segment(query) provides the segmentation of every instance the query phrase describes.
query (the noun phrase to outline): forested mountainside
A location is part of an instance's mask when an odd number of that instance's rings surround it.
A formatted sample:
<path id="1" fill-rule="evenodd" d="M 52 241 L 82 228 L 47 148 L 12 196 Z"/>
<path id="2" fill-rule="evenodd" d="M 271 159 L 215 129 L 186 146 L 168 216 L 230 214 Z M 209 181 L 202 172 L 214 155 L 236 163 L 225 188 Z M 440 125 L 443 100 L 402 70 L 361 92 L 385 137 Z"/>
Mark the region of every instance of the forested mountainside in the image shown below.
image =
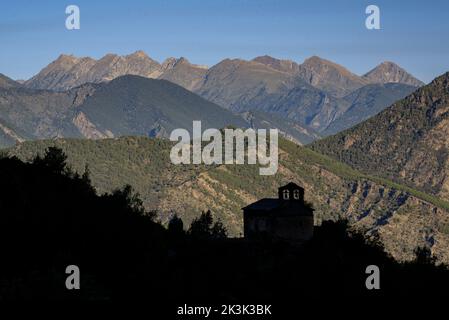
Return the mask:
<path id="1" fill-rule="evenodd" d="M 449 127 L 449 72 L 433 80 L 429 85 L 421 88 L 405 98 L 397 102 L 376 116 L 348 130 L 313 144 L 312 149 L 328 155 L 353 167 L 365 172 L 382 176 L 438 196 L 449 201 L 448 163 L 449 155 L 448 133 Z"/>
<path id="2" fill-rule="evenodd" d="M 317 225 L 324 220 L 348 219 L 352 227 L 360 230 L 368 237 L 379 238 L 387 251 L 400 261 L 413 259 L 415 248 L 424 246 L 430 247 L 434 256 L 441 262 L 449 262 L 449 256 L 446 249 L 449 244 L 449 205 L 435 197 L 386 180 L 365 175 L 341 163 L 284 139 L 280 139 L 280 161 L 278 173 L 273 176 L 260 176 L 256 165 L 187 166 L 174 166 L 168 160 L 172 144 L 168 140 L 133 137 L 115 139 L 93 140 L 64 139 L 52 141 L 25 142 L 8 151 L 12 155 L 16 155 L 23 159 L 30 159 L 38 153 L 43 154 L 47 147 L 57 145 L 68 154 L 68 162 L 73 169 L 83 173 L 87 164 L 93 184 L 99 193 L 109 192 L 126 184 L 132 185 L 140 195 L 146 208 L 157 211 L 162 222 L 167 223 L 170 216 L 176 213 L 188 224 L 203 211 L 211 210 L 215 216 L 221 219 L 232 236 L 239 236 L 242 232 L 242 213 L 241 208 L 263 197 L 274 197 L 280 185 L 294 181 L 306 189 L 306 200 L 314 204 Z"/>

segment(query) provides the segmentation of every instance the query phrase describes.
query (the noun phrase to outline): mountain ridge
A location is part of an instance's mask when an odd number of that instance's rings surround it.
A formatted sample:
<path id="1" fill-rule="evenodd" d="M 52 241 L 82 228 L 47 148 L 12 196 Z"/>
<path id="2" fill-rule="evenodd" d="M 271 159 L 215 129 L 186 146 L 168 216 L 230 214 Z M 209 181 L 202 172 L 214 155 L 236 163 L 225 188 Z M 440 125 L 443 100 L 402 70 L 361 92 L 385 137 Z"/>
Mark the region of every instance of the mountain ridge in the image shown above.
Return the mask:
<path id="1" fill-rule="evenodd" d="M 299 75 L 313 86 L 328 92 L 337 97 L 341 97 L 369 83 L 368 82 L 337 63 L 316 56 L 311 57 L 306 59 L 303 64 L 300 65 Z"/>
<path id="2" fill-rule="evenodd" d="M 311 147 L 316 150 L 348 164 L 367 173 L 380 172 L 383 176 L 439 196 L 445 199 L 449 199 L 449 145 L 447 141 L 449 122 L 449 72 L 436 78 L 429 84 L 419 89 L 381 112 L 377 115 L 359 124 L 352 128 L 320 141 L 315 142 Z"/>
<path id="3" fill-rule="evenodd" d="M 161 63 L 151 58 L 141 49 L 131 54 L 121 56 L 109 53 L 97 60 L 89 57 L 78 58 L 72 55 L 62 54 L 33 77 L 25 81 L 25 86 L 33 88 L 62 90 L 71 88 L 84 82 L 95 82 L 110 81 L 115 77 L 127 74 L 132 74 L 155 78 L 160 77 L 165 71 L 170 70 L 178 63 L 188 63 L 192 69 L 211 69 L 206 66 L 192 64 L 185 58 L 168 58 Z M 260 63 L 277 71 L 302 76 L 304 80 L 319 88 L 331 86 L 332 80 L 323 79 L 322 73 L 337 73 L 341 79 L 334 79 L 338 81 L 348 82 L 351 90 L 357 88 L 364 84 L 373 83 L 397 82 L 421 87 L 423 83 L 392 62 L 387 61 L 380 64 L 362 76 L 355 75 L 344 67 L 334 62 L 315 56 L 309 57 L 301 64 L 291 60 L 278 59 L 267 55 L 255 57 L 250 61 L 239 59 L 243 61 Z M 70 73 L 75 73 L 81 78 L 81 82 L 71 83 L 68 78 L 56 77 L 61 82 L 57 83 L 45 79 L 46 76 L 51 76 L 64 71 Z M 341 96 L 348 93 L 348 88 L 331 88 L 331 93 Z M 141 70 L 137 70 L 133 67 L 133 63 L 140 63 Z M 233 59 L 224 59 L 215 65 L 222 63 Z M 83 64 L 74 70 L 70 70 L 78 64 Z M 81 75 L 87 72 L 90 76 Z M 99 70 L 109 68 L 115 70 Z M 391 74 L 383 75 L 386 71 Z M 65 81 L 68 83 L 60 83 Z"/>
<path id="4" fill-rule="evenodd" d="M 259 112 L 260 119 L 264 119 L 264 127 L 267 123 L 281 123 L 276 117 L 283 118 L 290 128 L 284 128 L 284 132 L 300 143 L 310 142 L 310 137 L 325 136 L 347 128 L 375 114 L 415 88 L 400 84 L 392 85 L 381 83 L 373 84 L 335 63 L 315 56 L 308 58 L 301 64 L 288 60 L 277 59 L 267 55 L 254 58 L 249 61 L 241 59 L 225 59 L 210 68 L 190 63 L 186 58 L 168 58 L 162 64 L 152 59 L 142 51 L 137 51 L 131 54 L 122 56 L 108 54 L 97 60 L 87 57 L 76 57 L 72 55 L 61 55 L 36 75 L 22 84 L 6 81 L 11 89 L 21 87 L 36 90 L 41 87 L 45 87 L 62 95 L 69 90 L 76 90 L 84 85 L 93 88 L 93 84 L 104 85 L 120 77 L 132 75 L 153 79 L 167 80 L 195 93 L 208 100 L 235 113 Z M 9 136 L 8 141 L 31 137 L 49 137 L 50 132 L 56 136 L 73 136 L 73 131 L 80 131 L 81 135 L 90 138 L 102 138 L 114 135 L 110 129 L 98 130 L 87 110 L 69 116 L 72 120 L 65 130 L 51 127 L 61 125 L 62 118 L 56 121 L 48 112 L 56 112 L 56 118 L 61 117 L 61 111 L 49 106 L 48 110 L 41 109 L 43 122 L 35 118 L 34 124 L 28 123 L 29 128 L 41 128 L 36 132 L 31 132 L 24 137 L 19 134 L 11 135 L 14 130 L 9 126 L 3 126 L 3 134 Z M 19 99 L 17 90 L 3 93 L 4 100 L 0 101 L 0 105 L 3 109 L 4 121 L 14 127 L 21 127 L 5 112 L 14 112 L 8 105 L 8 94 L 12 94 L 18 103 L 26 103 L 30 99 L 37 99 L 38 93 L 32 97 L 23 91 L 24 97 Z M 379 77 L 381 71 L 376 71 L 378 81 L 385 81 L 386 77 L 393 81 L 411 81 L 411 76 L 401 69 L 394 67 L 398 71 L 391 76 Z M 156 120 L 150 132 L 158 134 L 167 134 L 163 119 Z M 74 99 L 83 100 L 83 95 L 75 95 Z M 272 114 L 273 121 L 267 121 L 267 114 Z M 43 96 L 51 97 L 51 92 L 46 92 Z M 95 94 L 92 88 L 90 95 Z M 351 97 L 356 94 L 358 98 Z"/>
<path id="5" fill-rule="evenodd" d="M 167 137 L 174 128 L 185 128 L 191 131 L 193 120 L 201 120 L 204 127 L 220 129 L 229 125 L 245 128 L 252 127 L 257 123 L 258 128 L 280 128 L 283 133 L 295 142 L 302 144 L 310 142 L 319 136 L 316 132 L 294 121 L 289 121 L 289 128 L 284 128 L 285 123 L 275 117 L 269 117 L 260 113 L 250 119 L 243 115 L 235 114 L 213 103 L 178 85 L 163 79 L 153 79 L 132 75 L 125 75 L 103 83 L 87 83 L 66 91 L 58 91 L 34 89 L 23 87 L 0 89 L 0 146 L 8 146 L 28 140 L 62 137 L 84 137 L 88 139 L 101 139 L 126 135 L 160 136 Z"/>
<path id="6" fill-rule="evenodd" d="M 424 86 L 423 82 L 415 78 L 402 68 L 396 64 L 390 61 L 385 61 L 380 64 L 362 76 L 362 78 L 372 83 L 400 83 L 418 87 Z"/>

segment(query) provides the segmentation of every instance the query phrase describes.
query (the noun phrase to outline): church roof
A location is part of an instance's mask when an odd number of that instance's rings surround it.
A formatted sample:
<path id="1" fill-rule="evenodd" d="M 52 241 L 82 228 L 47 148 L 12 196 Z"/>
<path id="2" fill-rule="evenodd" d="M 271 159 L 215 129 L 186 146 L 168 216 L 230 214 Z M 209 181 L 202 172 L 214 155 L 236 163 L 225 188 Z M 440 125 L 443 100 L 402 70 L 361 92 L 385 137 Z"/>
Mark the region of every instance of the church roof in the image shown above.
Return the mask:
<path id="1" fill-rule="evenodd" d="M 267 198 L 263 198 L 241 209 L 261 210 L 271 210 L 280 206 L 280 202 L 279 199 Z"/>
<path id="2" fill-rule="evenodd" d="M 310 209 L 304 211 L 309 211 L 311 212 L 315 210 L 308 205 L 301 202 L 295 201 L 287 201 L 275 198 L 264 198 L 253 203 L 241 209 L 245 210 L 264 211 L 268 213 L 269 212 L 275 209 L 287 209 L 287 211 L 291 211 L 292 214 L 296 214 L 296 209 L 303 208 Z M 293 211 L 290 210 L 293 209 Z M 284 211 L 286 210 L 281 210 Z M 305 210 L 300 210 L 303 211 Z"/>

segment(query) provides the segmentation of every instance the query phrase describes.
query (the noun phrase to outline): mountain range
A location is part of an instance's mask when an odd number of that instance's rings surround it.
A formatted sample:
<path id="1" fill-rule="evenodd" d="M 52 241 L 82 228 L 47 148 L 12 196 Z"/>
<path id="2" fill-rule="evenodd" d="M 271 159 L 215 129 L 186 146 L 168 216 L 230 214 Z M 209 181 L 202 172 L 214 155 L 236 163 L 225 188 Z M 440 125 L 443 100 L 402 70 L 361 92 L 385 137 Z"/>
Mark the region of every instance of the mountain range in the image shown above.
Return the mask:
<path id="1" fill-rule="evenodd" d="M 192 91 L 198 91 L 205 85 L 204 91 L 208 88 L 207 82 L 216 78 L 217 72 L 224 71 L 224 77 L 237 71 L 239 74 L 248 75 L 249 81 L 253 78 L 260 79 L 270 87 L 276 83 L 289 80 L 288 75 L 294 75 L 315 87 L 337 97 L 341 97 L 365 85 L 375 83 L 400 83 L 418 87 L 424 84 L 392 62 L 384 62 L 362 76 L 355 75 L 344 67 L 330 61 L 314 56 L 307 59 L 301 64 L 288 60 L 281 60 L 266 55 L 257 57 L 250 61 L 238 59 L 226 59 L 211 67 L 192 64 L 184 57 L 178 59 L 171 57 L 160 63 L 152 59 L 142 51 L 137 51 L 132 54 L 123 56 L 108 54 L 98 60 L 88 57 L 77 58 L 71 55 L 61 55 L 36 75 L 23 83 L 26 87 L 38 89 L 66 90 L 88 82 L 94 83 L 108 81 L 123 75 L 139 75 L 143 77 L 165 79 L 178 84 Z"/>
<path id="2" fill-rule="evenodd" d="M 350 72 L 341 66 L 326 60 L 316 57 L 310 58 L 300 65 L 284 60 L 279 60 L 266 56 L 249 61 L 237 59 L 232 60 L 227 59 L 210 68 L 205 77 L 202 84 L 195 92 L 209 100 L 237 112 L 252 110 L 259 110 L 277 114 L 284 118 L 293 119 L 323 134 L 334 133 L 329 128 L 331 123 L 344 116 L 347 111 L 357 109 L 357 104 L 365 105 L 361 95 L 355 102 L 354 92 L 358 90 L 370 91 L 364 96 L 378 101 L 381 109 L 386 107 L 395 101 L 406 96 L 417 88 L 414 84 L 422 84 L 418 80 L 411 81 L 405 77 L 400 79 L 406 79 L 404 83 L 397 82 L 394 88 L 386 89 L 384 83 L 390 83 L 386 74 L 383 79 L 374 77 L 378 73 L 373 71 L 374 75 L 369 81 Z M 359 113 L 368 109 L 366 117 L 361 114 L 359 121 L 378 112 L 379 108 L 367 108 Z M 389 75 L 393 75 L 400 71 L 389 70 Z M 390 67 L 395 70 L 402 70 L 399 66 Z M 343 128 L 351 127 L 352 122 Z M 396 81 L 397 77 L 390 80 Z M 391 89 L 395 92 L 392 96 Z"/>
<path id="3" fill-rule="evenodd" d="M 210 68 L 192 64 L 185 58 L 169 58 L 160 64 L 140 50 L 132 54 L 124 56 L 109 54 L 98 60 L 87 57 L 78 58 L 70 55 L 62 55 L 30 79 L 19 83 L 0 74 L 0 144 L 8 145 L 25 140 L 58 137 L 72 137 L 101 138 L 127 134 L 166 136 L 172 128 L 187 124 L 187 120 L 207 120 L 214 116 L 203 108 L 194 106 L 189 102 L 203 104 L 202 98 L 194 99 L 185 92 L 172 98 L 172 93 L 181 91 L 176 87 L 156 82 L 167 80 L 182 87 L 223 108 L 209 107 L 231 125 L 249 127 L 254 126 L 279 128 L 286 137 L 303 144 L 350 127 L 376 114 L 397 100 L 411 93 L 422 83 L 398 66 L 390 62 L 383 63 L 363 76 L 357 76 L 343 67 L 319 57 L 311 57 L 301 64 L 288 60 L 280 60 L 265 55 L 249 61 L 238 59 L 225 59 Z M 218 126 L 224 123 L 219 121 L 209 123 Z M 181 101 L 186 97 L 190 97 L 186 105 Z M 137 75 L 149 81 L 136 80 Z M 163 110 L 171 112 L 171 116 L 163 114 Z M 109 113 L 107 104 L 114 104 Z M 128 124 L 123 124 L 126 113 Z M 156 95 L 163 95 L 165 99 L 159 99 Z M 144 124 L 137 122 L 145 118 Z M 148 103 L 142 101 L 144 96 Z"/>
<path id="4" fill-rule="evenodd" d="M 229 125 L 245 128 L 278 128 L 288 138 L 298 143 L 308 143 L 322 137 L 312 129 L 304 127 L 294 120 L 285 120 L 260 112 L 248 112 L 237 114 L 204 99 L 180 86 L 166 80 L 145 78 L 140 76 L 125 75 L 108 82 L 96 83 L 87 83 L 65 91 L 59 91 L 40 89 L 33 89 L 20 85 L 0 88 L 0 145 L 8 146 L 28 140 L 68 137 L 98 139 L 128 135 L 137 135 L 168 138 L 171 131 L 176 128 L 191 129 L 193 120 L 202 120 L 204 128 L 222 128 Z"/>
<path id="5" fill-rule="evenodd" d="M 312 57 L 301 63 L 264 56 L 250 60 L 226 59 L 209 68 L 189 63 L 185 58 L 169 58 L 161 64 L 141 52 L 126 56 L 108 55 L 99 60 L 62 55 L 34 77 L 21 83 L 0 74 L 0 144 L 7 147 L 16 144 L 6 152 L 27 160 L 55 144 L 67 153 L 70 165 L 79 172 L 89 165 L 92 181 L 98 192 L 109 192 L 126 184 L 132 185 L 141 196 L 147 208 L 156 210 L 164 223 L 176 212 L 188 223 L 203 210 L 211 209 L 225 224 L 231 235 L 240 235 L 241 229 L 240 208 L 256 200 L 274 194 L 278 186 L 288 181 L 295 181 L 305 187 L 307 200 L 315 204 L 317 224 L 324 220 L 348 219 L 352 227 L 362 231 L 367 237 L 381 241 L 388 253 L 400 261 L 413 259 L 416 247 L 428 247 L 439 262 L 449 263 L 447 248 L 449 244 L 449 146 L 447 142 L 449 109 L 449 73 L 442 75 L 426 86 L 392 62 L 385 62 L 360 77 L 343 67 L 318 57 Z M 165 139 L 172 129 L 180 127 L 190 129 L 192 120 L 202 120 L 207 127 L 221 128 L 228 125 L 257 128 L 278 128 L 286 139 L 280 138 L 280 165 L 276 176 L 260 177 L 255 166 L 175 166 L 167 161 L 172 144 Z M 298 145 L 318 140 L 306 147 Z"/>

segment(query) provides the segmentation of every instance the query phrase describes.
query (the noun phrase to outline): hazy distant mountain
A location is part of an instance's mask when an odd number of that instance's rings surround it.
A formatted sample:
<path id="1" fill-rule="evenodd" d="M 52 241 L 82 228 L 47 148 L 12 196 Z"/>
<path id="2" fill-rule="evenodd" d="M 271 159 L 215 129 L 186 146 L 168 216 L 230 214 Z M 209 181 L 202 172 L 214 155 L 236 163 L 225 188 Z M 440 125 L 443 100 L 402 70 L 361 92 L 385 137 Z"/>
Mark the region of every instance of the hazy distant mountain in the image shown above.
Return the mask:
<path id="1" fill-rule="evenodd" d="M 325 90 L 320 89 L 303 79 L 303 75 L 293 74 L 277 70 L 270 66 L 276 61 L 263 56 L 263 62 L 238 60 L 225 60 L 209 69 L 203 84 L 196 92 L 209 100 L 238 112 L 249 111 L 262 111 L 266 113 L 273 113 L 283 118 L 292 120 L 326 135 L 345 129 L 358 123 L 377 113 L 398 99 L 402 98 L 413 91 L 415 87 L 398 84 L 393 85 L 373 84 L 367 84 L 343 97 L 337 97 Z M 341 68 L 335 67 L 329 74 L 334 75 Z M 324 79 L 316 80 L 324 86 Z M 353 79 L 352 75 L 347 79 Z M 316 81 L 311 81 L 316 85 Z"/>
<path id="2" fill-rule="evenodd" d="M 268 66 L 276 70 L 289 73 L 291 74 L 295 74 L 299 71 L 300 67 L 301 66 L 297 63 L 293 61 L 289 60 L 283 60 L 277 59 L 267 55 L 263 55 L 265 56 L 260 56 L 253 59 L 252 61 L 258 62 Z"/>
<path id="3" fill-rule="evenodd" d="M 392 62 L 386 61 L 377 66 L 363 76 L 363 80 L 364 79 L 372 83 L 398 83 L 410 85 L 415 87 L 419 87 L 425 84 L 422 81 L 418 80 L 396 64 Z"/>
<path id="4" fill-rule="evenodd" d="M 283 118 L 314 129 L 318 131 L 327 126 L 335 117 L 344 102 L 339 103 L 338 99 L 314 87 L 295 75 L 274 69 L 268 65 L 255 61 L 248 61 L 237 59 L 232 60 L 226 59 L 209 69 L 203 83 L 196 92 L 205 98 L 236 112 L 257 111 L 275 114 Z"/>
<path id="5" fill-rule="evenodd" d="M 178 128 L 184 128 L 191 131 L 193 120 L 201 120 L 204 128 L 222 128 L 229 125 L 246 128 L 247 124 L 242 118 L 219 106 L 214 104 L 179 86 L 168 81 L 162 80 L 149 79 L 142 77 L 129 75 L 120 77 L 110 82 L 102 84 L 91 97 L 86 100 L 78 109 L 74 122 L 80 121 L 79 127 L 91 126 L 91 132 L 98 132 L 107 137 L 127 135 L 161 136 L 168 137 L 172 130 Z"/>
<path id="6" fill-rule="evenodd" d="M 370 84 L 358 89 L 341 99 L 349 104 L 349 106 L 336 120 L 332 121 L 329 125 L 323 132 L 324 135 L 331 135 L 351 127 L 375 115 L 380 112 L 386 107 L 401 99 L 416 90 L 416 87 L 398 83 L 388 83 L 384 84 Z"/>
<path id="7" fill-rule="evenodd" d="M 449 131 L 449 72 L 432 81 L 429 85 L 422 87 L 404 99 L 397 102 L 377 115 L 353 128 L 313 144 L 314 149 L 340 160 L 366 172 L 385 176 L 440 196 L 449 200 L 449 145 L 448 141 Z"/>
<path id="8" fill-rule="evenodd" d="M 226 59 L 209 69 L 204 77 L 204 81 L 195 91 L 207 99 L 232 110 L 240 112 L 257 110 L 269 113 L 275 113 L 284 118 L 291 119 L 325 134 L 333 133 L 337 130 L 347 128 L 377 113 L 398 99 L 402 98 L 414 89 L 410 87 L 400 85 L 392 86 L 374 85 L 369 81 L 350 72 L 345 68 L 334 63 L 317 57 L 308 58 L 303 64 L 299 65 L 291 61 L 275 59 L 269 56 L 262 56 L 249 61 L 236 59 L 232 60 Z M 332 127 L 332 123 L 339 120 L 350 108 L 349 113 Z M 409 78 L 401 78 L 405 81 Z"/>
<path id="9" fill-rule="evenodd" d="M 71 122 L 70 113 L 78 106 L 95 90 L 94 86 L 88 84 L 63 92 L 57 92 L 46 90 L 39 90 L 20 87 L 16 88 L 0 89 L 0 131 L 2 135 L 8 137 L 8 139 L 3 139 L 3 144 L 10 144 L 26 140 L 59 137 L 83 137 Z"/>
<path id="10" fill-rule="evenodd" d="M 81 84 L 85 79 L 85 71 L 91 68 L 96 61 L 88 57 L 84 58 L 78 58 L 68 55 L 60 55 L 58 58 L 43 69 L 36 75 L 23 83 L 27 87 L 37 89 L 47 89 L 64 90 Z"/>
<path id="11" fill-rule="evenodd" d="M 252 105 L 253 99 L 272 94 L 277 94 L 285 89 L 293 87 L 292 79 L 291 75 L 274 69 L 259 62 L 236 59 L 225 59 L 209 69 L 202 84 L 196 91 L 198 94 L 207 99 L 234 111 L 245 111 L 258 108 Z"/>
<path id="12" fill-rule="evenodd" d="M 315 87 L 333 95 L 337 97 L 341 97 L 369 83 L 369 82 L 354 74 L 345 68 L 333 62 L 314 56 L 307 59 L 300 65 L 300 69 L 298 75 Z"/>
<path id="13" fill-rule="evenodd" d="M 63 90 L 75 87 L 87 82 L 100 82 L 109 81 L 117 77 L 129 74 L 152 78 L 162 78 L 178 84 L 190 90 L 209 90 L 211 81 L 202 84 L 201 80 L 207 80 L 208 76 L 214 77 L 217 70 L 232 72 L 239 66 L 241 72 L 257 70 L 256 63 L 259 64 L 259 73 L 248 75 L 254 85 L 254 77 L 272 76 L 272 71 L 299 77 L 315 87 L 337 97 L 341 97 L 365 85 L 372 83 L 386 83 L 390 82 L 408 84 L 416 87 L 424 84 L 392 62 L 384 62 L 361 77 L 354 74 L 342 66 L 330 61 L 314 56 L 307 59 L 301 64 L 288 60 L 277 59 L 267 55 L 257 57 L 250 61 L 225 59 L 209 70 L 206 66 L 192 64 L 185 58 L 168 58 L 161 64 L 149 57 L 142 50 L 129 55 L 121 56 L 113 54 L 108 54 L 98 60 L 87 57 L 79 58 L 69 55 L 61 55 L 36 75 L 24 83 L 27 87 L 43 89 Z M 265 71 L 261 72 L 261 65 L 266 66 Z M 271 81 L 263 79 L 258 79 L 262 82 Z M 205 88 L 201 88 L 204 84 Z"/>
<path id="14" fill-rule="evenodd" d="M 130 135 L 135 135 L 167 137 L 173 129 L 180 128 L 191 130 L 193 120 L 201 120 L 203 129 L 212 128 L 222 128 L 229 125 L 242 128 L 251 127 L 257 129 L 278 128 L 282 135 L 300 144 L 305 144 L 321 137 L 312 129 L 292 120 L 286 120 L 277 116 L 258 112 L 248 113 L 237 115 L 188 91 L 183 88 L 168 81 L 151 79 L 135 76 L 123 76 L 103 85 L 77 109 L 77 114 L 74 121 L 86 137 L 108 137 Z"/>
<path id="15" fill-rule="evenodd" d="M 162 65 L 163 72 L 159 77 L 159 79 L 164 79 L 177 84 L 191 91 L 196 90 L 201 84 L 208 70 L 207 66 L 201 66 L 192 64 L 185 58 L 182 57 L 178 59 L 174 58 L 167 58 Z"/>
<path id="16" fill-rule="evenodd" d="M 11 79 L 3 74 L 0 73 L 0 88 L 5 89 L 5 88 L 9 88 L 18 87 L 22 85 L 18 82 Z"/>
<path id="17" fill-rule="evenodd" d="M 54 61 L 29 80 L 25 81 L 24 85 L 30 88 L 58 90 L 62 91 L 87 83 L 97 83 L 110 81 L 120 76 L 127 75 L 137 75 L 149 78 L 158 78 L 165 79 L 191 90 L 195 89 L 196 85 L 200 82 L 207 71 L 207 67 L 191 64 L 184 58 L 169 58 L 161 64 L 147 56 L 143 51 L 138 51 L 130 55 L 120 56 L 113 54 L 108 54 L 98 60 L 87 57 L 79 58 L 69 55 L 61 55 Z"/>
<path id="18" fill-rule="evenodd" d="M 138 51 L 132 54 L 124 56 L 120 56 L 113 54 L 108 54 L 99 60 L 95 60 L 89 57 L 79 58 L 68 55 L 61 55 L 36 75 L 25 82 L 25 87 L 41 89 L 66 90 L 89 82 L 95 83 L 113 80 L 115 78 L 124 75 L 139 75 L 150 78 L 156 78 L 162 73 L 160 64 L 150 58 L 142 51 Z"/>
<path id="19" fill-rule="evenodd" d="M 258 111 L 274 114 L 325 134 L 334 133 L 341 129 L 347 128 L 375 114 L 393 102 L 396 97 L 401 98 L 410 91 L 401 85 L 385 87 L 381 85 L 391 82 L 416 86 L 422 83 L 393 63 L 383 63 L 362 77 L 355 75 L 342 66 L 330 61 L 315 56 L 307 59 L 301 64 L 288 60 L 281 60 L 266 55 L 257 57 L 250 61 L 238 59 L 226 59 L 209 68 L 192 64 L 185 58 L 168 58 L 161 64 L 151 59 L 142 50 L 130 55 L 120 56 L 109 54 L 98 60 L 62 55 L 31 79 L 25 82 L 26 87 L 63 90 L 77 86 L 87 82 L 106 82 L 123 75 L 133 74 L 149 78 L 156 78 L 168 80 L 198 94 L 208 100 L 235 112 Z"/>
<path id="20" fill-rule="evenodd" d="M 247 101 L 245 109 L 257 110 L 276 114 L 286 119 L 293 120 L 320 132 L 343 113 L 348 107 L 348 103 L 344 100 L 335 97 L 325 92 L 314 87 L 301 79 L 296 79 L 287 86 L 282 87 L 277 91 L 269 93 L 267 92 L 262 92 L 258 95 Z"/>
<path id="21" fill-rule="evenodd" d="M 16 88 L 0 89 L 0 147 L 28 140 L 59 137 L 82 137 L 90 139 L 98 139 L 128 135 L 158 136 L 167 137 L 174 128 L 191 129 L 193 120 L 201 120 L 204 128 L 222 128 L 226 126 L 264 128 L 279 128 L 285 136 L 301 144 L 308 143 L 319 137 L 313 130 L 294 121 L 283 121 L 274 117 L 264 116 L 260 114 L 256 117 L 252 116 L 250 121 L 247 116 L 235 114 L 175 84 L 168 81 L 128 75 L 117 78 L 111 81 L 97 84 L 86 84 L 67 91 L 57 91 L 33 89 L 20 87 Z"/>
<path id="22" fill-rule="evenodd" d="M 167 137 L 174 128 L 182 128 L 191 129 L 193 120 L 201 120 L 206 128 L 221 128 L 228 125 L 247 127 L 248 123 L 241 117 L 208 101 L 173 83 L 163 80 L 155 80 L 137 76 L 128 75 L 117 78 L 109 82 L 95 85 L 87 84 L 70 90 L 61 92 L 23 88 L 11 89 L 0 89 L 0 131 L 4 137 L 3 144 L 9 144 L 26 140 L 59 137 L 82 137 L 94 139 L 126 135 L 163 136 Z"/>

